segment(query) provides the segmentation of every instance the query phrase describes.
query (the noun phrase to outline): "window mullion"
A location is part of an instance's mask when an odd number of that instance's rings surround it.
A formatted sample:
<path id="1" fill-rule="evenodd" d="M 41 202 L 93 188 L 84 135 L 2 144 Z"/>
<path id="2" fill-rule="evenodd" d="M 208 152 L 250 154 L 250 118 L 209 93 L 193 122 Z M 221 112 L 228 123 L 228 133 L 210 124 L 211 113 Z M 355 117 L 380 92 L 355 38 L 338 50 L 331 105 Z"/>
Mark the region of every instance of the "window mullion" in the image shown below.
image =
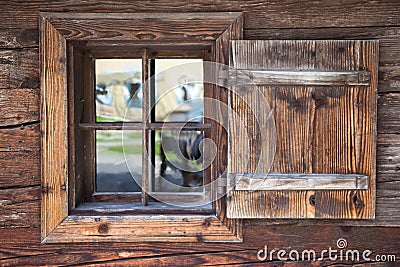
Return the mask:
<path id="1" fill-rule="evenodd" d="M 143 149 L 142 158 L 142 203 L 145 207 L 148 203 L 149 176 L 149 166 L 148 162 L 149 156 L 149 131 L 147 128 L 147 123 L 149 123 L 149 116 L 150 92 L 148 87 L 149 73 L 149 65 L 148 50 L 143 48 L 142 59 L 142 76 L 143 100 L 142 121 L 144 126 L 142 130 L 142 145 Z"/>

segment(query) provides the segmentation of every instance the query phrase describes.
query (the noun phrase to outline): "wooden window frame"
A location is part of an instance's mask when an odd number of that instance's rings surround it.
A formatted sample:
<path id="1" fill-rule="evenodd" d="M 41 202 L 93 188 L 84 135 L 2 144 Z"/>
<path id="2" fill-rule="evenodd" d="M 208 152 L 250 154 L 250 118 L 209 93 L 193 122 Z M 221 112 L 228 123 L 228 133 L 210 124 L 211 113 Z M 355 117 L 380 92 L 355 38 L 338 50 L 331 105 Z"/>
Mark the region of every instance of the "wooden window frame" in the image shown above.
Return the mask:
<path id="1" fill-rule="evenodd" d="M 216 197 L 214 215 L 193 215 L 189 214 L 177 215 L 69 215 L 69 192 L 72 188 L 70 176 L 69 147 L 70 126 L 68 112 L 68 92 L 73 90 L 74 78 L 69 69 L 71 51 L 76 47 L 83 46 L 112 47 L 127 47 L 149 45 L 161 47 L 167 45 L 183 44 L 194 47 L 207 45 L 211 47 L 213 62 L 228 65 L 229 40 L 242 39 L 243 19 L 242 13 L 182 13 L 178 14 L 76 13 L 40 13 L 41 106 L 42 158 L 42 193 L 41 232 L 42 242 L 49 243 L 72 242 L 146 242 L 151 241 L 196 242 L 242 242 L 242 221 L 238 219 L 227 219 L 225 197 L 220 198 Z M 218 166 L 213 170 L 214 177 L 221 177 L 226 170 L 226 157 L 227 133 L 219 126 L 214 133 L 219 139 L 217 157 Z M 227 90 L 216 85 L 212 90 L 215 98 L 227 102 L 228 96 Z M 225 119 L 227 112 L 222 108 L 217 108 L 216 116 Z M 212 193 L 216 196 L 218 189 L 214 188 Z"/>
<path id="2" fill-rule="evenodd" d="M 210 190 L 211 186 L 204 186 L 205 192 L 199 193 L 181 195 L 168 192 L 155 192 L 150 190 L 148 183 L 143 183 L 150 179 L 148 166 L 142 166 L 142 192 L 99 192 L 95 190 L 96 172 L 93 168 L 86 170 L 96 159 L 94 136 L 96 130 L 133 130 L 142 132 L 143 142 L 142 146 L 147 148 L 148 153 L 142 155 L 142 163 L 146 162 L 152 152 L 150 142 L 151 138 L 144 138 L 156 130 L 171 130 L 175 129 L 184 130 L 203 131 L 206 138 L 211 138 L 216 142 L 215 137 L 211 134 L 212 128 L 217 126 L 214 120 L 209 119 L 213 115 L 208 113 L 211 107 L 204 105 L 204 122 L 191 122 L 187 123 L 158 121 L 149 117 L 151 106 L 143 105 L 142 110 L 142 121 L 106 122 L 96 122 L 95 98 L 90 89 L 95 87 L 92 81 L 85 81 L 85 77 L 95 77 L 95 59 L 122 59 L 133 58 L 140 59 L 148 64 L 142 64 L 142 73 L 150 77 L 143 77 L 142 83 L 149 86 L 149 93 L 144 92 L 143 103 L 152 103 L 150 96 L 154 97 L 154 82 L 149 78 L 153 76 L 150 69 L 146 74 L 144 69 L 149 69 L 150 61 L 160 59 L 201 59 L 206 62 L 212 61 L 209 46 L 195 47 L 188 45 L 167 45 L 161 48 L 144 45 L 140 48 L 135 47 L 128 49 L 113 49 L 101 47 L 90 47 L 74 48 L 70 58 L 76 59 L 73 64 L 69 64 L 69 72 L 74 74 L 74 90 L 69 91 L 69 99 L 74 100 L 69 106 L 69 122 L 72 126 L 70 132 L 70 136 L 78 136 L 81 140 L 70 139 L 70 150 L 69 161 L 70 169 L 76 173 L 70 175 L 70 187 L 76 190 L 70 190 L 69 210 L 74 214 L 97 213 L 101 210 L 106 214 L 126 213 L 133 214 L 152 214 L 179 213 L 210 214 L 212 205 L 189 208 L 175 208 L 163 205 L 155 206 L 156 202 L 164 200 L 169 203 L 173 202 L 200 201 L 206 202 L 210 200 Z M 211 182 L 211 165 L 204 169 L 204 181 L 206 185 Z M 204 88 L 204 98 L 212 98 L 212 85 L 205 83 Z M 91 202 L 115 202 L 104 205 L 96 205 Z M 152 208 L 146 207 L 151 200 Z M 132 207 L 132 200 L 135 204 L 135 208 Z M 137 205 L 141 200 L 143 205 Z M 211 76 L 206 80 L 212 80 Z M 90 92 L 85 94 L 80 92 Z M 77 142 L 80 146 L 76 147 Z M 208 101 L 203 104 L 207 105 Z"/>

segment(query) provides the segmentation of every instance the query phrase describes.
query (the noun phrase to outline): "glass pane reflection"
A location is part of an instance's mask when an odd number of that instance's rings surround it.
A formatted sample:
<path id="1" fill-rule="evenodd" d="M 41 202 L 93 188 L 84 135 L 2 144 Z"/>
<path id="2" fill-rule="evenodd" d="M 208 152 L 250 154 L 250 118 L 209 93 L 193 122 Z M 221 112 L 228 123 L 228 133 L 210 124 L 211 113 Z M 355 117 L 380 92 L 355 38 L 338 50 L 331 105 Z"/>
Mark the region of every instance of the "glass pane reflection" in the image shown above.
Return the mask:
<path id="1" fill-rule="evenodd" d="M 141 192 L 140 183 L 141 185 L 142 169 L 142 140 L 141 131 L 114 131 L 96 130 L 96 192 Z M 127 166 L 125 158 L 135 163 Z"/>
<path id="2" fill-rule="evenodd" d="M 142 63 L 141 59 L 95 59 L 95 72 L 96 86 L 95 90 L 96 106 L 96 122 L 104 122 L 131 121 L 138 122 L 142 120 L 142 100 L 141 67 Z"/>
<path id="3" fill-rule="evenodd" d="M 155 88 L 156 102 L 155 100 L 156 121 L 173 122 L 184 122 L 188 121 L 197 122 L 203 122 L 203 113 L 204 115 L 203 102 L 204 89 L 203 84 L 203 63 L 202 59 L 155 59 Z"/>
<path id="4" fill-rule="evenodd" d="M 161 131 L 156 131 L 155 154 L 156 152 L 155 163 L 155 179 L 153 182 L 153 191 L 158 192 L 203 192 L 201 187 L 204 182 L 203 159 L 203 149 L 201 141 L 203 140 L 204 135 L 202 131 L 182 131 L 180 132 L 172 130 L 163 130 Z"/>

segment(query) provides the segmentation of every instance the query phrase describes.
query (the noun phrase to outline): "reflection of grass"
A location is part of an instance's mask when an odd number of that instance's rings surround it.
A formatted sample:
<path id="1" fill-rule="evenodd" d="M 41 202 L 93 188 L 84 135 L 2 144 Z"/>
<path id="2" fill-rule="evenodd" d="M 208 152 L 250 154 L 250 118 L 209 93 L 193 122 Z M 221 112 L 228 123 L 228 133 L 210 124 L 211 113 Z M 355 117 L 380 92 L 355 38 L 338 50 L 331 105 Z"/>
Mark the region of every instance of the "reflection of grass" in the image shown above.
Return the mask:
<path id="1" fill-rule="evenodd" d="M 120 122 L 123 120 L 119 119 L 115 119 L 111 117 L 107 117 L 98 115 L 96 115 L 96 122 Z"/>
<path id="2" fill-rule="evenodd" d="M 130 141 L 136 141 L 140 143 L 141 141 L 141 131 L 119 131 L 113 130 L 109 131 L 105 130 L 97 130 L 96 133 L 96 141 L 99 142 L 105 143 L 110 142 L 121 142 L 122 138 L 127 142 Z"/>
<path id="3" fill-rule="evenodd" d="M 112 146 L 108 147 L 108 150 L 114 152 L 122 153 L 124 152 L 127 154 L 141 154 L 142 152 L 141 146 L 133 145 L 128 145 L 124 147 L 120 146 Z"/>

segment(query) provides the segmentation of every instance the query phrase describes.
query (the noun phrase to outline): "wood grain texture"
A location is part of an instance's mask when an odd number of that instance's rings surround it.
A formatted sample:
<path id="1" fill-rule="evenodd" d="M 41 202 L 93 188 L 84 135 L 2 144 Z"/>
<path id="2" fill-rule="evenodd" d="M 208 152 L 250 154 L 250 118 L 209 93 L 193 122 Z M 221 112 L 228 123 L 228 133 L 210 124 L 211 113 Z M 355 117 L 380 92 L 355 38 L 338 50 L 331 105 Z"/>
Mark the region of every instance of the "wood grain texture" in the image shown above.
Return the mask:
<path id="1" fill-rule="evenodd" d="M 37 229 L 27 230 L 22 228 L 18 229 L 6 229 L 0 233 L 0 237 L 9 236 L 19 236 L 12 241 L 0 244 L 0 263 L 7 266 L 24 265 L 34 266 L 51 265 L 65 265 L 66 257 L 70 265 L 97 265 L 102 266 L 106 265 L 127 266 L 156 266 L 163 265 L 170 266 L 205 265 L 216 265 L 220 264 L 252 266 L 261 264 L 257 257 L 257 252 L 267 244 L 269 251 L 282 249 L 289 250 L 294 249 L 298 250 L 313 249 L 319 252 L 324 249 L 336 249 L 336 242 L 340 237 L 347 240 L 349 249 L 372 250 L 375 254 L 395 254 L 399 260 L 398 256 L 400 244 L 397 239 L 393 239 L 393 235 L 397 236 L 400 232 L 398 228 L 376 227 L 366 227 L 326 226 L 322 225 L 318 227 L 308 226 L 278 225 L 266 227 L 261 225 L 251 224 L 247 220 L 245 231 L 245 239 L 243 244 L 232 243 L 216 244 L 209 243 L 205 245 L 200 243 L 177 243 L 171 242 L 167 243 L 138 243 L 134 246 L 125 243 L 111 243 L 106 246 L 104 243 L 90 244 L 75 244 L 71 246 L 55 244 L 41 245 L 34 241 L 39 235 Z M 311 266 L 316 263 L 306 261 L 298 262 L 278 262 L 275 253 L 274 261 L 264 262 L 265 266 Z M 361 266 L 397 266 L 393 263 L 382 263 L 378 265 L 374 263 L 358 262 Z M 327 258 L 313 266 L 321 266 L 321 264 L 332 264 L 343 265 L 343 262 L 331 261 Z"/>
<path id="2" fill-rule="evenodd" d="M 162 11 L 166 13 L 175 12 L 205 12 L 238 11 L 245 12 L 246 27 L 253 28 L 289 28 L 298 27 L 308 28 L 331 27 L 358 27 L 400 25 L 399 3 L 394 0 L 386 0 L 382 2 L 366 1 L 349 1 L 341 0 L 333 4 L 322 1 L 312 2 L 305 2 L 297 0 L 271 1 L 262 1 L 254 0 L 243 2 L 239 0 L 231 1 L 227 0 L 210 3 L 199 0 L 189 2 L 182 0 L 171 2 L 161 0 L 153 1 L 132 2 L 128 1 L 112 1 L 78 2 L 74 0 L 62 1 L 58 0 L 50 2 L 38 1 L 23 2 L 9 1 L 3 4 L 1 18 L 5 28 L 19 29 L 28 25 L 37 25 L 37 13 L 46 11 L 53 12 L 103 12 L 108 9 L 117 12 L 158 12 Z M 17 31 L 18 41 L 23 33 Z M 10 37 L 4 40 L 5 43 L 12 41 Z M 10 17 L 15 17 L 14 21 L 6 19 Z"/>
<path id="3" fill-rule="evenodd" d="M 288 218 L 292 217 L 329 218 L 374 218 L 375 174 L 376 99 L 377 65 L 377 43 L 365 41 L 242 41 L 232 43 L 233 51 L 231 66 L 239 69 L 290 70 L 312 69 L 337 71 L 367 69 L 371 71 L 371 87 L 322 87 L 260 86 L 258 91 L 253 85 L 235 87 L 232 96 L 232 115 L 240 119 L 231 119 L 230 148 L 231 173 L 268 173 L 269 171 L 277 173 L 327 173 L 336 174 L 357 173 L 370 175 L 369 189 L 365 191 L 317 191 L 306 197 L 306 192 L 251 192 L 250 196 L 242 192 L 232 191 L 232 196 L 228 201 L 228 212 L 231 217 L 279 217 Z M 262 122 L 269 115 L 268 108 L 272 109 L 275 126 L 272 122 L 267 129 Z M 246 146 L 249 142 L 250 154 L 246 161 L 240 155 Z M 250 207 L 233 207 L 243 201 L 252 201 Z M 271 153 L 276 149 L 271 167 Z M 315 207 L 315 211 L 305 208 L 310 205 Z M 263 107 L 266 111 L 261 113 L 259 106 Z M 238 125 L 241 119 L 244 125 Z"/>
<path id="4" fill-rule="evenodd" d="M 10 89 L 0 89 L 0 127 L 20 125 L 26 123 L 35 121 L 39 122 L 39 90 L 33 89 L 17 89 L 10 91 Z"/>
<path id="5" fill-rule="evenodd" d="M 29 123 L 17 125 L 13 127 L 8 127 L 0 128 L 0 135 L 4 139 L 0 143 L 0 152 L 2 153 L 6 152 L 27 151 L 40 151 L 40 127 L 39 122 L 35 121 Z"/>
<path id="6" fill-rule="evenodd" d="M 231 190 L 253 191 L 258 190 L 268 190 L 272 191 L 281 190 L 310 190 L 353 189 L 368 189 L 368 182 L 369 178 L 368 175 L 352 174 L 297 174 L 271 173 L 266 174 L 237 174 L 232 178 L 234 186 Z"/>
<path id="7" fill-rule="evenodd" d="M 68 130 L 67 107 L 67 79 L 66 72 L 67 68 L 66 47 L 66 41 L 52 26 L 45 18 L 40 18 L 41 36 L 41 43 L 40 52 L 42 65 L 41 66 L 41 112 L 42 156 L 41 160 L 42 166 L 41 178 L 42 182 L 42 196 L 41 219 L 42 239 L 51 233 L 68 214 L 68 196 L 67 192 L 68 182 Z"/>
<path id="8" fill-rule="evenodd" d="M 227 24 L 232 23 L 242 13 L 183 13 L 171 15 L 164 13 L 144 13 L 140 14 L 124 13 L 117 14 L 113 13 L 102 14 L 94 13 L 81 14 L 77 13 L 40 13 L 44 16 L 49 19 L 52 25 L 68 40 L 77 40 L 81 41 L 92 40 L 110 41 L 108 40 L 128 41 L 133 43 L 139 41 L 150 41 L 153 45 L 159 41 L 171 41 L 178 40 L 182 41 L 186 40 L 191 42 L 196 41 L 213 41 L 227 28 Z"/>
<path id="9" fill-rule="evenodd" d="M 13 152 L 4 152 L 0 153 L 0 188 L 27 187 L 34 185 L 40 185 L 40 150 L 35 151 Z"/>
<path id="10" fill-rule="evenodd" d="M 38 48 L 28 48 L 30 49 L 14 50 L 0 50 L 0 88 L 39 88 L 39 73 Z"/>
<path id="11" fill-rule="evenodd" d="M 400 37 L 400 26 L 395 26 L 393 27 L 331 27 L 327 28 L 323 27 L 319 28 L 299 27 L 282 29 L 270 28 L 264 28 L 260 27 L 245 30 L 245 39 L 253 40 L 257 39 L 264 40 L 344 40 L 379 40 L 379 66 L 392 66 L 399 62 L 398 56 L 400 51 L 400 45 L 398 41 Z"/>
<path id="12" fill-rule="evenodd" d="M 250 79 L 254 85 L 290 85 L 294 86 L 298 85 L 321 86 L 345 86 L 349 85 L 358 86 L 369 86 L 370 76 L 369 71 L 314 71 L 304 70 L 298 71 L 288 70 L 284 71 L 276 70 L 256 70 L 238 69 L 237 71 L 231 70 L 229 74 L 229 78 L 231 83 L 236 86 L 242 86 L 247 84 Z"/>
<path id="13" fill-rule="evenodd" d="M 46 238 L 46 243 L 75 242 L 103 242 L 107 241 L 116 242 L 136 242 L 146 240 L 146 242 L 159 241 L 163 242 L 167 241 L 184 242 L 236 242 L 240 241 L 216 216 L 188 215 L 145 215 L 131 216 L 127 215 L 115 216 L 84 216 L 70 215 L 49 235 Z"/>
<path id="14" fill-rule="evenodd" d="M 27 187 L 12 189 L 6 189 L 0 190 L 0 207 L 1 211 L 0 216 L 0 228 L 5 228 L 10 226 L 10 222 L 12 222 L 12 226 L 16 228 L 25 227 L 40 227 L 40 200 L 41 186 L 34 186 L 32 187 Z"/>
<path id="15" fill-rule="evenodd" d="M 378 101 L 378 133 L 399 134 L 400 132 L 400 121 L 398 120 L 399 116 L 398 111 L 399 113 L 400 101 L 400 94 L 391 93 L 379 96 Z"/>
<path id="16" fill-rule="evenodd" d="M 242 240 L 242 220 L 227 218 L 226 205 L 226 195 L 218 195 L 218 179 L 225 177 L 228 166 L 228 156 L 226 152 L 229 144 L 227 131 L 228 125 L 228 112 L 227 103 L 229 103 L 229 93 L 224 84 L 213 80 L 219 78 L 213 73 L 215 78 L 212 79 L 214 88 L 213 97 L 218 100 L 218 103 L 211 114 L 217 123 L 214 124 L 213 134 L 217 145 L 216 162 L 216 166 L 214 170 L 212 170 L 212 175 L 217 181 L 217 183 L 213 183 L 214 188 L 211 189 L 214 194 L 215 199 L 213 204 L 216 210 L 216 213 L 226 227 Z M 240 40 L 243 36 L 243 16 L 239 16 L 237 20 L 228 27 L 219 37 L 216 41 L 216 45 L 213 48 L 214 53 L 213 58 L 219 65 L 226 66 L 229 64 L 230 42 L 232 40 Z"/>

